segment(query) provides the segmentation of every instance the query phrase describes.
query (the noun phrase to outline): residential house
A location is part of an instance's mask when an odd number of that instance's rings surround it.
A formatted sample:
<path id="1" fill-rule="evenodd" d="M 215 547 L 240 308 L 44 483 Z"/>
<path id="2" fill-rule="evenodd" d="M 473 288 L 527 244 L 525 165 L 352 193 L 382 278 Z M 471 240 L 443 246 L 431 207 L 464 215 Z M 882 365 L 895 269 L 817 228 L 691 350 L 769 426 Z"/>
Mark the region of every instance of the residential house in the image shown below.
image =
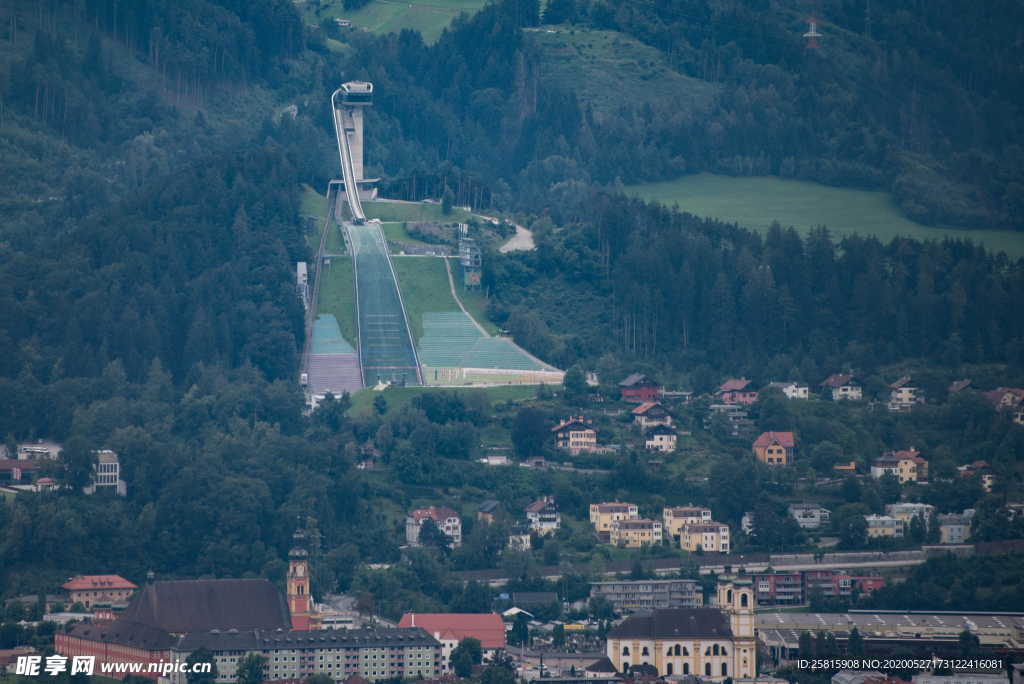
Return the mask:
<path id="1" fill-rule="evenodd" d="M 589 505 L 589 519 L 598 533 L 609 533 L 614 522 L 621 520 L 639 519 L 639 510 L 636 504 L 616 501 Z"/>
<path id="2" fill-rule="evenodd" d="M 864 517 L 867 524 L 867 535 L 869 538 L 890 537 L 902 537 L 904 532 L 903 521 L 890 516 L 874 515 L 868 515 Z"/>
<path id="3" fill-rule="evenodd" d="M 758 397 L 758 391 L 751 389 L 751 381 L 745 378 L 729 379 L 722 383 L 715 393 L 715 398 L 717 402 L 724 404 L 734 404 L 747 405 L 755 403 Z"/>
<path id="4" fill-rule="evenodd" d="M 964 390 L 970 387 L 971 383 L 971 379 L 963 379 L 952 382 L 947 388 L 948 394 L 954 394 Z"/>
<path id="5" fill-rule="evenodd" d="M 789 515 L 795 519 L 799 526 L 803 529 L 818 529 L 828 523 L 830 519 L 830 511 L 818 504 L 810 503 L 789 504 L 788 510 Z"/>
<path id="6" fill-rule="evenodd" d="M 655 402 L 645 402 L 635 407 L 631 412 L 634 423 L 642 428 L 649 428 L 657 425 L 672 426 L 673 420 L 671 416 L 661 403 Z"/>
<path id="7" fill-rule="evenodd" d="M 477 509 L 477 520 L 483 522 L 490 524 L 494 523 L 501 510 L 501 504 L 497 500 L 489 499 L 481 503 Z"/>
<path id="8" fill-rule="evenodd" d="M 662 386 L 655 380 L 641 373 L 633 373 L 619 383 L 620 396 L 623 401 L 639 403 L 658 401 L 663 390 Z"/>
<path id="9" fill-rule="evenodd" d="M 597 446 L 597 432 L 591 425 L 591 421 L 587 420 L 582 416 L 578 417 L 570 417 L 551 429 L 554 436 L 556 448 L 566 450 L 572 455 L 595 450 Z"/>
<path id="10" fill-rule="evenodd" d="M 1016 388 L 1001 387 L 985 393 L 985 397 L 990 401 L 997 411 L 1005 411 L 1010 415 L 1013 422 L 1020 425 L 1024 425 L 1024 389 Z"/>
<path id="11" fill-rule="evenodd" d="M 792 572 L 776 572 L 758 573 L 753 576 L 758 605 L 780 605 L 799 604 L 803 602 L 803 577 L 800 571 Z"/>
<path id="12" fill-rule="evenodd" d="M 92 608 L 95 603 L 118 604 L 126 602 L 132 595 L 138 587 L 133 583 L 118 575 L 79 575 L 70 579 L 62 585 L 62 589 L 67 592 L 69 604 L 80 603 L 88 609 Z"/>
<path id="13" fill-rule="evenodd" d="M 559 530 L 561 525 L 561 518 L 553 497 L 545 496 L 528 505 L 524 510 L 531 530 L 540 536 L 545 536 L 553 534 Z"/>
<path id="14" fill-rule="evenodd" d="M 526 523 L 521 523 L 516 525 L 510 530 L 506 546 L 507 549 L 514 551 L 528 552 L 531 548 L 531 543 L 530 526 Z"/>
<path id="15" fill-rule="evenodd" d="M 90 484 L 84 487 L 83 492 L 89 495 L 99 493 L 120 496 L 126 496 L 126 482 L 120 478 L 120 467 L 118 455 L 112 450 L 99 450 L 94 452 L 96 458 L 93 467 Z"/>
<path id="16" fill-rule="evenodd" d="M 957 467 L 959 477 L 964 478 L 978 477 L 983 490 L 987 493 L 991 493 L 995 478 L 989 463 L 980 459 L 969 464 Z"/>
<path id="17" fill-rule="evenodd" d="M 730 553 L 730 530 L 727 524 L 711 521 L 700 523 L 691 523 L 683 525 L 680 536 L 680 547 L 685 550 L 692 551 L 701 550 L 725 553 Z"/>
<path id="18" fill-rule="evenodd" d="M 771 466 L 786 466 L 793 463 L 795 444 L 794 432 L 782 432 L 770 431 L 761 434 L 754 442 L 752 446 L 753 453 L 758 460 Z"/>
<path id="19" fill-rule="evenodd" d="M 506 632 L 504 622 L 498 613 L 404 613 L 397 626 L 406 629 L 421 628 L 441 644 L 442 671 L 447 673 L 452 671 L 451 655 L 463 638 L 474 638 L 480 641 L 484 659 L 489 661 L 506 646 Z"/>
<path id="20" fill-rule="evenodd" d="M 905 531 L 909 530 L 911 522 L 916 518 L 920 517 L 927 528 L 933 523 L 933 517 L 935 513 L 935 507 L 929 504 L 910 502 L 902 502 L 900 503 L 889 504 L 885 506 L 886 515 L 899 519 L 903 522 Z"/>
<path id="21" fill-rule="evenodd" d="M 420 546 L 420 534 L 423 525 L 427 519 L 433 520 L 438 529 L 450 539 L 452 548 L 460 546 L 462 539 L 461 521 L 456 511 L 443 506 L 429 506 L 431 507 L 411 511 L 406 517 L 406 541 L 409 546 Z"/>
<path id="22" fill-rule="evenodd" d="M 861 400 L 863 396 L 861 384 L 852 374 L 832 374 L 821 383 L 823 393 L 834 401 L 851 400 Z"/>
<path id="23" fill-rule="evenodd" d="M 909 482 L 922 482 L 928 480 L 928 463 L 913 446 L 912 447 L 907 450 L 894 451 L 888 452 L 872 463 L 870 472 L 872 477 L 878 479 L 887 474 L 892 474 L 903 484 Z"/>
<path id="24" fill-rule="evenodd" d="M 806 570 L 802 572 L 804 583 L 804 597 L 807 601 L 811 596 L 817 594 L 827 598 L 840 597 L 849 597 L 855 590 L 861 594 L 868 594 L 884 585 L 885 579 L 880 575 L 874 574 L 857 576 L 851 575 L 845 570 Z"/>
<path id="25" fill-rule="evenodd" d="M 967 509 L 959 514 L 941 514 L 937 517 L 939 528 L 941 544 L 962 544 L 970 539 L 973 519 L 975 515 L 975 509 Z"/>
<path id="26" fill-rule="evenodd" d="M 703 606 L 703 592 L 699 581 L 691 579 L 650 579 L 648 580 L 616 580 L 596 582 L 591 583 L 591 598 L 600 597 L 608 600 L 616 613 L 627 613 L 664 608 L 694 608 Z"/>
<path id="27" fill-rule="evenodd" d="M 612 523 L 609 533 L 609 541 L 612 545 L 633 548 L 661 545 L 663 537 L 663 525 L 661 521 L 640 518 L 636 519 L 624 519 L 616 520 Z"/>
<path id="28" fill-rule="evenodd" d="M 910 376 L 903 376 L 893 383 L 889 385 L 890 392 L 890 396 L 888 404 L 888 409 L 895 412 L 911 410 L 915 405 L 924 401 L 923 397 L 920 393 L 920 388 L 913 384 Z"/>
<path id="29" fill-rule="evenodd" d="M 703 426 L 705 430 L 710 429 L 714 418 L 719 415 L 724 416 L 729 425 L 730 430 L 729 434 L 734 437 L 738 436 L 742 433 L 746 433 L 752 431 L 754 423 L 749 417 L 747 410 L 741 405 L 737 404 L 713 404 L 708 407 L 709 411 L 703 421 Z"/>
<path id="30" fill-rule="evenodd" d="M 852 460 L 847 462 L 834 464 L 832 470 L 841 475 L 856 475 L 856 461 Z"/>
<path id="31" fill-rule="evenodd" d="M 644 444 L 646 449 L 659 451 L 667 453 L 675 451 L 677 444 L 677 436 L 676 432 L 673 428 L 663 425 L 657 425 L 645 431 L 644 436 Z"/>
<path id="32" fill-rule="evenodd" d="M 809 388 L 806 384 L 790 381 L 788 382 L 772 382 L 768 384 L 767 388 L 774 388 L 780 390 L 786 398 L 791 400 L 796 399 L 809 399 Z"/>
<path id="33" fill-rule="evenodd" d="M 712 519 L 712 511 L 708 508 L 689 505 L 664 508 L 662 517 L 664 532 L 671 541 L 680 541 L 683 525 L 694 523 L 710 523 Z"/>

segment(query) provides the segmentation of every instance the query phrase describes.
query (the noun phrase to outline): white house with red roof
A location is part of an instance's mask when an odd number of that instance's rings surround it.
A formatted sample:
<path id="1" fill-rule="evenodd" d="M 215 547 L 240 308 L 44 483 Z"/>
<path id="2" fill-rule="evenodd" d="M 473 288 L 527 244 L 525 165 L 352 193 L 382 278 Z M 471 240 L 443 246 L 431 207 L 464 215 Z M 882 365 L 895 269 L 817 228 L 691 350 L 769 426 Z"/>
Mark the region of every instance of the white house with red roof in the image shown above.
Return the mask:
<path id="1" fill-rule="evenodd" d="M 411 546 L 420 546 L 420 530 L 427 519 L 433 520 L 438 529 L 450 538 L 452 548 L 457 547 L 461 544 L 462 538 L 461 521 L 457 513 L 448 507 L 440 506 L 429 506 L 431 507 L 411 511 L 406 518 L 406 543 Z"/>
<path id="2" fill-rule="evenodd" d="M 138 587 L 133 583 L 118 575 L 110 574 L 106 575 L 79 575 L 70 579 L 61 586 L 68 594 L 70 603 L 80 603 L 90 610 L 95 603 L 123 603 L 127 601 Z"/>
<path id="3" fill-rule="evenodd" d="M 499 651 L 506 647 L 506 634 L 505 625 L 500 615 L 496 613 L 405 613 L 398 624 L 399 628 L 420 627 L 442 644 L 442 672 L 452 672 L 451 653 L 463 638 L 471 637 L 480 641 L 484 659 L 489 661 Z"/>

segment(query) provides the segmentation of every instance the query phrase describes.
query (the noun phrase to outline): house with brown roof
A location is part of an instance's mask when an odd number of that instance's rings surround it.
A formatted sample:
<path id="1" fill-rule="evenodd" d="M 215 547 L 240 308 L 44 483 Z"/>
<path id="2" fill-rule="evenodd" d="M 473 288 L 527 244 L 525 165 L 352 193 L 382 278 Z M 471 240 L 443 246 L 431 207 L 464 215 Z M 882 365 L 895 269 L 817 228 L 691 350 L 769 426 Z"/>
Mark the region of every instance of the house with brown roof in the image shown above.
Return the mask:
<path id="1" fill-rule="evenodd" d="M 671 416 L 665 408 L 659 402 L 644 402 L 634 408 L 631 412 L 634 424 L 644 428 L 652 427 L 656 425 L 672 426 L 673 420 Z"/>
<path id="2" fill-rule="evenodd" d="M 641 373 L 632 373 L 619 383 L 621 401 L 640 403 L 657 401 L 661 396 L 663 388 L 657 381 Z"/>
<path id="3" fill-rule="evenodd" d="M 910 411 L 917 403 L 923 403 L 924 399 L 919 388 L 912 381 L 911 376 L 904 376 L 889 385 L 890 393 L 889 401 L 887 406 L 890 411 L 897 412 Z"/>
<path id="4" fill-rule="evenodd" d="M 970 387 L 972 381 L 969 379 L 961 379 L 953 382 L 948 386 L 947 390 L 948 394 L 954 394 L 964 390 Z"/>
<path id="5" fill-rule="evenodd" d="M 639 519 L 639 510 L 636 504 L 616 501 L 593 504 L 589 504 L 589 519 L 598 533 L 607 533 L 611 528 L 613 523 L 620 520 Z"/>
<path id="6" fill-rule="evenodd" d="M 709 508 L 689 505 L 667 507 L 663 509 L 662 519 L 664 527 L 664 532 L 670 540 L 679 541 L 684 524 L 707 523 L 712 522 L 712 512 Z"/>
<path id="7" fill-rule="evenodd" d="M 567 451 L 572 455 L 576 455 L 582 452 L 589 452 L 597 449 L 597 434 L 590 421 L 581 416 L 567 418 L 551 429 L 555 442 L 556 448 Z"/>
<path id="8" fill-rule="evenodd" d="M 862 400 L 862 386 L 853 374 L 833 374 L 824 380 L 821 384 L 823 394 L 835 401 L 850 400 Z"/>
<path id="9" fill-rule="evenodd" d="M 719 403 L 726 404 L 734 404 L 747 405 L 752 404 L 757 401 L 758 396 L 758 392 L 751 387 L 751 381 L 745 378 L 729 379 L 722 383 L 715 393 L 715 398 Z"/>
<path id="10" fill-rule="evenodd" d="M 462 639 L 471 637 L 480 641 L 485 660 L 489 660 L 506 646 L 506 631 L 501 616 L 496 613 L 405 613 L 399 621 L 398 628 L 421 628 L 441 643 L 442 663 L 442 672 L 452 671 L 451 657 L 452 653 Z"/>
<path id="11" fill-rule="evenodd" d="M 457 512 L 447 507 L 441 506 L 431 506 L 426 508 L 413 510 L 407 515 L 405 529 L 406 541 L 409 546 L 420 546 L 420 533 L 424 524 L 427 519 L 433 520 L 437 528 L 449 538 L 453 548 L 458 547 L 462 540 L 461 520 Z"/>
<path id="12" fill-rule="evenodd" d="M 928 480 L 928 463 L 915 448 L 911 447 L 907 450 L 891 451 L 886 453 L 880 458 L 872 462 L 870 472 L 872 478 L 879 479 L 889 473 L 897 478 L 901 484 L 909 482 L 920 482 Z"/>
<path id="13" fill-rule="evenodd" d="M 138 587 L 133 583 L 118 575 L 79 575 L 70 579 L 61 586 L 67 592 L 69 603 L 80 603 L 90 610 L 97 603 L 115 604 L 127 601 Z"/>
<path id="14" fill-rule="evenodd" d="M 540 536 L 552 535 L 561 528 L 561 518 L 553 497 L 544 496 L 525 507 L 524 511 L 531 530 Z"/>
<path id="15" fill-rule="evenodd" d="M 661 521 L 641 518 L 623 519 L 614 521 L 609 532 L 609 543 L 626 548 L 639 548 L 660 545 L 663 538 L 663 525 Z"/>
<path id="16" fill-rule="evenodd" d="M 794 433 L 789 431 L 769 431 L 761 434 L 754 442 L 752 446 L 753 453 L 758 460 L 771 466 L 786 466 L 792 464 L 794 458 L 795 442 Z"/>

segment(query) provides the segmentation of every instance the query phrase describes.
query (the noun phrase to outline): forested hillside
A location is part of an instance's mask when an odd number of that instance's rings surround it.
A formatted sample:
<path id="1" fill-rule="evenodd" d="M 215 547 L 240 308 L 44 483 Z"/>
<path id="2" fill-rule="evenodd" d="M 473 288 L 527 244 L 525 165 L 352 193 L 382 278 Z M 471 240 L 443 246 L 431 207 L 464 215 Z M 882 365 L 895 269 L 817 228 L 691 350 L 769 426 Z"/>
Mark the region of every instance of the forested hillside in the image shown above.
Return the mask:
<path id="1" fill-rule="evenodd" d="M 566 366 L 671 369 L 703 389 L 724 373 L 814 381 L 846 365 L 881 375 L 883 364 L 985 365 L 986 381 L 1018 383 L 1024 355 L 1021 265 L 969 245 L 850 239 L 836 245 L 821 231 L 805 241 L 781 228 L 766 236 L 623 199 L 605 186 L 705 169 L 793 175 L 840 183 L 892 186 L 927 219 L 997 225 L 1020 220 L 1012 206 L 1020 173 L 1011 61 L 1003 47 L 966 46 L 981 62 L 931 40 L 940 27 L 950 36 L 951 9 L 877 10 L 870 32 L 854 6 L 828 13 L 840 57 L 803 51 L 799 15 L 739 2 L 726 16 L 695 6 L 551 2 L 542 18 L 535 0 L 504 0 L 462 20 L 430 47 L 414 32 L 378 37 L 355 31 L 336 34 L 345 50 L 329 51 L 322 28 L 303 26 L 289 0 L 20 1 L 0 6 L 0 389 L 0 432 L 6 443 L 43 436 L 65 442 L 64 461 L 49 473 L 71 489 L 0 504 L 0 587 L 6 593 L 44 590 L 70 572 L 122 572 L 130 577 L 264 574 L 278 579 L 297 516 L 315 517 L 325 553 L 316 563 L 316 591 L 356 588 L 375 594 L 409 592 L 411 609 L 481 605 L 442 575 L 446 566 L 425 551 L 390 574 L 355 571 L 360 560 L 395 560 L 400 516 L 413 501 L 497 495 L 517 506 L 550 491 L 579 513 L 589 499 L 643 491 L 653 505 L 675 495 L 706 499 L 735 523 L 746 504 L 728 485 L 743 480 L 743 496 L 761 487 L 793 492 L 760 472 L 744 477 L 748 445 L 725 444 L 706 484 L 658 477 L 634 455 L 609 465 L 610 475 L 572 479 L 565 473 L 501 473 L 471 464 L 485 429 L 508 434 L 519 414 L 458 399 L 442 410 L 428 403 L 352 417 L 345 398 L 304 416 L 296 380 L 303 314 L 293 286 L 294 262 L 307 257 L 297 201 L 301 182 L 321 189 L 335 171 L 327 97 L 340 81 L 373 79 L 378 97 L 367 115 L 369 173 L 383 176 L 383 194 L 411 199 L 453 191 L 457 202 L 534 214 L 537 252 L 485 258 L 493 314 L 544 359 Z M 629 34 L 659 49 L 682 74 L 709 82 L 703 115 L 667 102 L 599 111 L 545 80 L 544 61 L 528 34 L 543 22 L 573 22 Z M 840 430 L 846 442 L 904 448 L 908 438 L 937 445 L 962 426 L 946 413 Z M 118 451 L 130 495 L 112 502 L 79 495 L 98 446 Z M 1004 419 L 986 441 L 958 444 L 957 456 L 996 454 L 1008 474 L 1021 446 Z M 984 16 L 964 7 L 963 27 L 1000 42 L 1020 8 L 997 4 Z M 493 555 L 494 535 L 467 533 L 467 550 L 450 560 L 453 567 L 477 568 Z M 354 469 L 365 448 L 380 453 L 383 475 Z M 789 419 L 820 437 L 835 424 L 800 414 Z M 858 71 L 875 43 L 878 74 Z M 974 411 L 979 426 L 1000 420 L 989 407 Z M 552 404 L 534 420 L 554 419 L 566 406 Z M 879 86 L 874 99 L 863 97 L 864 79 Z"/>

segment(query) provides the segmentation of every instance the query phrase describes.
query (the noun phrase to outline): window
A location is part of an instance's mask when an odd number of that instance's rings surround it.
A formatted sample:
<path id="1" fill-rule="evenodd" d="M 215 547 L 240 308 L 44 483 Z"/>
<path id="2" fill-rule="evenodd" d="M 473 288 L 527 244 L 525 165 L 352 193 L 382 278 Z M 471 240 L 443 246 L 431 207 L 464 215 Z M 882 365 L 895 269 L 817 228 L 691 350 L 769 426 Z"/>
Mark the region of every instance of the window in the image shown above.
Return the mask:
<path id="1" fill-rule="evenodd" d="M 712 650 L 712 654 L 717 656 L 718 654 L 719 656 L 719 646 L 718 644 L 714 644 Z"/>
<path id="2" fill-rule="evenodd" d="M 628 646 L 624 646 L 622 650 L 622 655 L 626 656 L 630 655 L 630 652 Z"/>
<path id="3" fill-rule="evenodd" d="M 741 596 L 741 607 L 747 607 L 748 605 L 748 596 L 746 593 L 742 593 Z"/>
<path id="4" fill-rule="evenodd" d="M 727 676 L 728 672 L 728 668 L 726 663 L 722 663 L 721 666 L 721 675 L 723 676 Z"/>
<path id="5" fill-rule="evenodd" d="M 678 656 L 681 655 L 681 647 L 678 643 L 674 648 L 674 655 Z"/>
<path id="6" fill-rule="evenodd" d="M 641 656 L 648 656 L 649 654 L 648 648 L 646 646 L 642 648 Z"/>
<path id="7" fill-rule="evenodd" d="M 712 672 L 712 668 L 710 663 L 706 663 L 708 664 L 705 664 L 705 675 L 707 676 L 711 676 Z"/>
<path id="8" fill-rule="evenodd" d="M 670 662 L 669 664 L 667 664 L 666 674 L 668 675 L 672 675 L 673 673 L 673 666 Z"/>
<path id="9" fill-rule="evenodd" d="M 684 662 L 683 667 L 683 674 L 689 674 L 690 672 L 689 664 Z"/>

